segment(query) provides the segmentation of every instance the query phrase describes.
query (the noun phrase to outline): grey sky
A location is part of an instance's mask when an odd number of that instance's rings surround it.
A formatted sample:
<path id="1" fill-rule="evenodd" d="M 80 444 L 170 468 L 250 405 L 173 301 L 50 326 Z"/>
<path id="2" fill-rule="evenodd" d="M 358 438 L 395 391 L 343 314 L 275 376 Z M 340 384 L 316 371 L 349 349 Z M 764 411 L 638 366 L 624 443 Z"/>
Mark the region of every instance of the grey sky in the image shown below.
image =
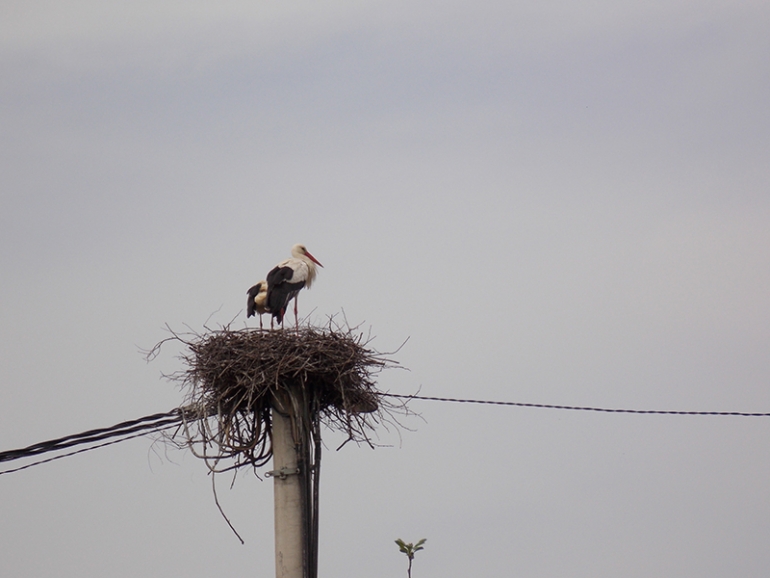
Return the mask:
<path id="1" fill-rule="evenodd" d="M 765 2 L 454 2 L 270 2 L 67 3 L 6 1 L 0 4 L 0 409 L 0 449 L 8 449 L 173 408 L 183 395 L 159 375 L 181 368 L 172 347 L 148 365 L 138 353 L 166 336 L 163 327 L 202 329 L 204 322 L 244 324 L 245 291 L 301 241 L 326 266 L 299 305 L 316 323 L 344 309 L 349 321 L 376 335 L 374 347 L 390 351 L 410 337 L 396 358 L 411 371 L 382 374 L 380 387 L 397 392 L 544 403 L 659 409 L 770 411 L 770 107 L 770 10 Z M 383 432 L 383 449 L 344 447 L 330 435 L 322 472 L 320 573 L 324 576 L 399 577 L 406 567 L 392 540 L 429 538 L 415 562 L 414 576 L 765 576 L 770 562 L 768 419 L 626 416 L 422 403 L 412 405 L 426 419 L 408 422 L 414 432 Z M 182 452 L 153 452 L 143 438 L 0 478 L 0 565 L 7 576 L 272 575 L 272 486 L 249 475 L 219 482 L 219 499 L 247 544 L 241 547 L 215 509 L 204 465 Z"/>

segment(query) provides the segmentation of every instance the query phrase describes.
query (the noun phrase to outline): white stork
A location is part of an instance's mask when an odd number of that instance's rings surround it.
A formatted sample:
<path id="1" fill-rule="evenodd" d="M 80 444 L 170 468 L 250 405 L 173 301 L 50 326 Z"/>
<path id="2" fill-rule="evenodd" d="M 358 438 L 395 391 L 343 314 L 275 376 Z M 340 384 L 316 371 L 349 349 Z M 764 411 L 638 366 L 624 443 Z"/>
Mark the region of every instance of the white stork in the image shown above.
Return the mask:
<path id="1" fill-rule="evenodd" d="M 266 306 L 267 298 L 267 281 L 261 281 L 250 288 L 247 292 L 247 318 L 259 313 L 260 329 L 262 329 L 262 315 L 268 311 Z"/>
<path id="2" fill-rule="evenodd" d="M 294 299 L 295 324 L 298 330 L 297 296 L 300 290 L 305 287 L 310 288 L 316 276 L 316 265 L 323 267 L 319 261 L 308 252 L 303 244 L 295 244 L 291 250 L 292 258 L 282 261 L 267 274 L 267 309 L 278 322 L 282 324 L 286 309 L 290 301 Z"/>

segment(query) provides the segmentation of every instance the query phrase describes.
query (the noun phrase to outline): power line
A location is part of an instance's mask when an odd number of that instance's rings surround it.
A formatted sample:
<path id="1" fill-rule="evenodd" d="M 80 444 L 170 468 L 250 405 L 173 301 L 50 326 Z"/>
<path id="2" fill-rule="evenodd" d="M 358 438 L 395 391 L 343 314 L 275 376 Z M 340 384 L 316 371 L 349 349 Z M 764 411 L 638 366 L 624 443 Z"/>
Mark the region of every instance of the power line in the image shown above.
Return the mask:
<path id="1" fill-rule="evenodd" d="M 8 470 L 0 471 L 0 475 L 17 471 L 36 465 L 48 462 L 130 439 L 177 426 L 183 419 L 186 408 L 177 408 L 170 411 L 123 422 L 110 427 L 96 429 L 34 444 L 25 448 L 0 452 L 0 462 L 4 462 L 33 457 L 42 454 L 58 451 L 80 445 L 96 444 L 89 447 L 35 462 L 21 467 Z M 103 440 L 113 440 L 102 443 Z"/>
<path id="2" fill-rule="evenodd" d="M 12 461 L 82 445 L 98 443 L 88 447 L 34 462 L 17 468 L 0 471 L 0 475 L 19 471 L 30 467 L 117 443 L 176 426 L 184 420 L 184 414 L 189 408 L 184 407 L 174 409 L 168 412 L 155 414 L 123 422 L 110 427 L 94 429 L 88 431 L 34 444 L 25 448 L 0 452 L 0 462 Z M 770 417 L 770 412 L 695 411 L 665 410 L 653 410 L 559 405 L 490 400 L 469 399 L 385 393 L 379 393 L 380 396 L 406 400 L 414 400 L 529 408 L 628 414 L 708 416 Z"/>
<path id="3" fill-rule="evenodd" d="M 609 408 L 544 404 L 485 400 L 435 397 L 427 396 L 380 393 L 381 396 L 403 399 L 413 399 L 431 401 L 508 406 L 531 408 L 553 409 L 596 412 L 637 414 L 712 416 L 766 417 L 770 417 L 770 413 L 750 412 L 704 411 L 656 410 Z"/>
<path id="4" fill-rule="evenodd" d="M 73 451 L 34 462 L 12 469 L 0 471 L 0 475 L 10 473 L 16 472 L 38 465 L 54 461 L 60 459 L 107 446 L 112 445 L 128 440 L 146 435 L 150 432 L 145 431 L 138 433 L 118 439 L 116 439 L 92 446 Z M 175 426 L 169 425 L 154 431 L 158 431 Z"/>
<path id="5" fill-rule="evenodd" d="M 0 462 L 2 462 L 63 449 L 74 446 L 147 430 L 153 430 L 163 425 L 174 424 L 181 420 L 181 409 L 175 409 L 169 412 L 147 416 L 133 420 L 123 422 L 107 428 L 100 428 L 47 441 L 42 442 L 20 449 L 0 452 Z"/>

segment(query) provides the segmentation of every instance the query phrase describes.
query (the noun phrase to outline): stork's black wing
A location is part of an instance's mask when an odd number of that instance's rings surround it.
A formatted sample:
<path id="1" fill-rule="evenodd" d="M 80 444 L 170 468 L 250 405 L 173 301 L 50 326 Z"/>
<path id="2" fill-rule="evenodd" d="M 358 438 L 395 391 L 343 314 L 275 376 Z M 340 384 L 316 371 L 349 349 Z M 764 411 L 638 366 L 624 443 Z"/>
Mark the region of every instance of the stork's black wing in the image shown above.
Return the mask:
<path id="1" fill-rule="evenodd" d="M 262 288 L 262 283 L 260 282 L 250 288 L 247 292 L 248 297 L 247 304 L 247 317 L 254 316 L 256 312 L 255 299 L 260 292 Z"/>
<path id="2" fill-rule="evenodd" d="M 268 291 L 267 296 L 267 306 L 269 310 L 276 319 L 278 323 L 282 322 L 285 309 L 290 300 L 305 286 L 305 281 L 293 283 L 288 282 L 294 275 L 294 271 L 291 267 L 285 266 L 277 266 L 267 274 Z"/>

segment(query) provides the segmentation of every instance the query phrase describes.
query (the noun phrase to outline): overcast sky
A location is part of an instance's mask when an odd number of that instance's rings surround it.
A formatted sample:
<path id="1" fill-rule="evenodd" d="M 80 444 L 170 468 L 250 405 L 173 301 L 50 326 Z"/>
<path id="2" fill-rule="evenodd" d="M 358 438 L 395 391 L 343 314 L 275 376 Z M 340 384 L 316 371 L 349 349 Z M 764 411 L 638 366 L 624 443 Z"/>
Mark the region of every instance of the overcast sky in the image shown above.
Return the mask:
<path id="1" fill-rule="evenodd" d="M 245 318 L 245 291 L 301 241 L 325 265 L 312 289 L 300 295 L 300 310 L 316 324 L 339 312 L 375 336 L 372 347 L 388 352 L 410 338 L 395 358 L 411 371 L 386 371 L 378 381 L 383 390 L 436 396 L 639 409 L 770 412 L 770 5 L 763 1 L 535 2 L 123 2 L 3 0 L 0 8 L 0 451 L 170 409 L 182 403 L 184 394 L 160 375 L 183 368 L 172 346 L 148 364 L 140 352 L 167 336 L 163 327 L 256 326 Z M 414 578 L 477 576 L 555 577 L 766 576 L 770 561 L 770 418 L 642 416 L 413 402 L 412 432 L 382 432 L 382 448 L 343 447 L 329 434 L 322 474 L 320 576 L 405 577 L 406 561 L 392 540 L 429 540 L 413 566 Z M 247 544 L 238 543 L 215 507 L 205 466 L 196 459 L 142 438 L 0 477 L 0 565 L 4 576 L 270 576 L 273 572 L 272 484 L 248 474 L 219 481 L 219 500 Z"/>

